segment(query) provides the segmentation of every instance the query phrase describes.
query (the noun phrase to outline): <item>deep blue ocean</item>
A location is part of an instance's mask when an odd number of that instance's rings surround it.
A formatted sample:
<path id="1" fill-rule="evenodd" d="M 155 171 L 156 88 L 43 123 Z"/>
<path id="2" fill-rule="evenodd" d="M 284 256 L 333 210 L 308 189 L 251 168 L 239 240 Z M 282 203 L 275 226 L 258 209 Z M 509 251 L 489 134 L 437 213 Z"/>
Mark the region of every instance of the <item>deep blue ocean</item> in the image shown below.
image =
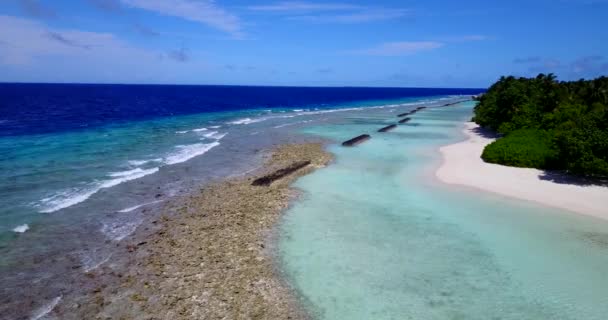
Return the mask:
<path id="1" fill-rule="evenodd" d="M 37 306 L 39 297 L 49 292 L 69 292 L 74 286 L 67 280 L 71 274 L 91 270 L 111 259 L 116 243 L 126 237 L 171 199 L 187 194 L 212 180 L 245 173 L 260 165 L 264 151 L 279 143 L 303 141 L 310 138 L 300 132 L 304 127 L 328 123 L 357 123 L 362 111 L 370 110 L 391 117 L 401 110 L 408 110 L 420 105 L 439 106 L 447 102 L 466 99 L 485 90 L 480 89 L 369 88 L 257 87 L 233 86 L 113 85 L 66 84 L 0 84 L 0 315 L 4 306 L 20 309 L 27 300 Z"/>
<path id="2" fill-rule="evenodd" d="M 1 203 L 0 212 L 0 242 L 10 236 L 11 231 L 25 229 L 41 215 L 58 211 L 83 202 L 99 191 L 158 172 L 160 167 L 184 162 L 217 146 L 230 128 L 274 118 L 287 120 L 295 116 L 312 115 L 323 110 L 360 108 L 432 97 L 443 97 L 453 95 L 469 95 L 479 93 L 480 89 L 372 88 L 257 87 L 231 86 L 118 85 L 59 84 L 1 84 L 0 89 L 0 186 Z"/>
<path id="3" fill-rule="evenodd" d="M 273 87 L 227 86 L 137 85 L 48 84 L 47 84 L 0 84 L 0 136 L 15 135 L 26 135 L 78 130 L 111 124 L 145 120 L 181 115 L 254 109 L 271 109 L 297 107 L 331 107 L 339 104 L 357 101 L 382 100 L 448 95 L 475 94 L 484 90 L 475 89 L 390 88 L 316 87 Z"/>

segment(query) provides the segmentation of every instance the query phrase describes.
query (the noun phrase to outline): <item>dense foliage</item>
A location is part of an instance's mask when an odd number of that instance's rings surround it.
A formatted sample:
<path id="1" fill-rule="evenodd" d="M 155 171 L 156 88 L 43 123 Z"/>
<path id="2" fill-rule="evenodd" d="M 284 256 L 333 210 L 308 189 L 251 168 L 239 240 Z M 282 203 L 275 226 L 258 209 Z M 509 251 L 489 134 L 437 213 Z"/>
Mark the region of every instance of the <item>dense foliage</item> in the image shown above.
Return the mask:
<path id="1" fill-rule="evenodd" d="M 581 80 L 573 82 L 559 82 L 553 74 L 545 75 L 541 74 L 535 78 L 503 77 L 478 99 L 480 103 L 476 106 L 473 121 L 484 127 L 491 128 L 505 136 L 484 149 L 483 159 L 489 162 L 515 166 L 521 166 L 545 169 L 559 169 L 586 176 L 608 177 L 608 77 L 601 77 L 594 80 Z"/>
<path id="2" fill-rule="evenodd" d="M 558 156 L 557 152 L 552 143 L 552 137 L 547 131 L 532 129 L 521 129 L 514 131 L 505 137 L 497 140 L 485 148 L 482 154 L 482 158 L 487 162 L 506 164 L 519 167 L 550 168 L 554 166 Z"/>

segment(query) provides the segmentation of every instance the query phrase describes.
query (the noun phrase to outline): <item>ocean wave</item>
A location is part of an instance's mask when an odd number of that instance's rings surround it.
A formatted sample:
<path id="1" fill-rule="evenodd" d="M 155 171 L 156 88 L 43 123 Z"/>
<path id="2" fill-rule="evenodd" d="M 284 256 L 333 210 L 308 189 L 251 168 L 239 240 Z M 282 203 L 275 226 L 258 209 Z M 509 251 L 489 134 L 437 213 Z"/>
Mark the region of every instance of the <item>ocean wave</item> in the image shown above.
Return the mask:
<path id="1" fill-rule="evenodd" d="M 139 166 L 152 162 L 162 162 L 163 159 L 161 158 L 154 158 L 156 159 L 140 160 L 130 160 L 128 161 L 129 165 L 134 166 Z"/>
<path id="2" fill-rule="evenodd" d="M 300 121 L 296 122 L 288 123 L 275 126 L 272 128 L 280 128 L 294 125 L 308 123 L 313 121 L 311 120 L 303 120 L 305 121 Z"/>
<path id="3" fill-rule="evenodd" d="M 211 126 L 208 128 L 215 129 L 219 128 L 222 126 L 217 125 L 219 126 Z"/>
<path id="4" fill-rule="evenodd" d="M 24 225 L 20 225 L 12 229 L 13 232 L 18 233 L 25 233 L 28 229 L 29 231 L 29 225 L 27 224 L 22 224 Z"/>
<path id="5" fill-rule="evenodd" d="M 207 152 L 214 147 L 218 146 L 220 143 L 216 141 L 208 144 L 200 143 L 188 145 L 181 145 L 176 147 L 177 150 L 172 154 L 168 155 L 164 160 L 164 163 L 170 165 L 184 162 L 192 158 L 203 154 Z"/>
<path id="6" fill-rule="evenodd" d="M 157 203 L 163 202 L 163 200 L 157 200 L 159 201 L 154 201 L 142 204 L 127 208 L 119 210 L 118 212 L 121 213 L 125 213 L 130 212 L 145 206 Z"/>
<path id="7" fill-rule="evenodd" d="M 106 180 L 88 187 L 86 188 L 73 188 L 62 191 L 56 194 L 41 200 L 39 205 L 41 213 L 51 213 L 74 205 L 82 202 L 86 200 L 91 196 L 100 190 L 105 188 L 109 188 L 125 182 L 158 172 L 159 168 L 146 169 L 136 168 L 136 169 L 120 172 L 111 173 L 110 176 L 115 177 L 115 179 Z"/>
<path id="8" fill-rule="evenodd" d="M 58 296 L 47 303 L 35 311 L 33 313 L 31 317 L 30 316 L 30 320 L 37 320 L 42 318 L 52 311 L 55 308 L 62 298 L 62 296 Z"/>
<path id="9" fill-rule="evenodd" d="M 204 127 L 200 128 L 198 128 L 190 130 L 187 130 L 175 131 L 176 134 L 185 134 L 191 132 L 200 132 L 207 131 L 208 129 Z"/>
<path id="10" fill-rule="evenodd" d="M 421 105 L 430 103 L 434 102 L 430 100 L 422 100 L 418 101 L 409 103 L 393 104 L 379 105 L 356 107 L 345 108 L 327 109 L 322 109 L 316 108 L 312 109 L 293 109 L 291 114 L 287 115 L 265 116 L 257 118 L 243 118 L 229 122 L 227 123 L 231 124 L 244 125 L 253 123 L 260 122 L 272 119 L 291 118 L 298 116 L 316 115 L 321 114 L 340 112 L 355 111 L 374 109 L 394 108 Z"/>
<path id="11" fill-rule="evenodd" d="M 135 168 L 135 169 L 118 172 L 110 173 L 109 176 L 114 177 L 125 177 L 140 174 L 146 171 L 146 170 L 139 168 Z"/>
<path id="12" fill-rule="evenodd" d="M 232 124 L 239 125 L 246 124 L 244 125 L 249 124 L 264 121 L 270 119 L 268 118 L 257 118 L 253 119 L 249 118 L 243 118 L 230 122 L 227 123 Z"/>
<path id="13" fill-rule="evenodd" d="M 212 132 L 207 133 L 203 135 L 205 137 L 211 139 L 220 140 L 228 134 L 229 133 L 220 133 L 216 131 L 212 131 Z"/>

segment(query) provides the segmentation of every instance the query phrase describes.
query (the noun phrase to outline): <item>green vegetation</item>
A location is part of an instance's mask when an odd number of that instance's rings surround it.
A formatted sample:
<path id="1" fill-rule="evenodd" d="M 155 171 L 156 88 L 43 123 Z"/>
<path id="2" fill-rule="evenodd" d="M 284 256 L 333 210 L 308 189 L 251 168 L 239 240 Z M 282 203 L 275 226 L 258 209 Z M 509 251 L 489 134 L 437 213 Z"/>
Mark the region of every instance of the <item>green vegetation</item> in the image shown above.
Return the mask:
<path id="1" fill-rule="evenodd" d="M 478 99 L 480 103 L 476 106 L 473 121 L 483 127 L 489 128 L 505 135 L 485 148 L 482 157 L 485 161 L 513 166 L 564 170 L 574 174 L 592 177 L 608 177 L 608 77 L 601 77 L 594 80 L 569 82 L 558 82 L 553 74 L 546 75 L 542 74 L 534 78 L 503 77 Z"/>

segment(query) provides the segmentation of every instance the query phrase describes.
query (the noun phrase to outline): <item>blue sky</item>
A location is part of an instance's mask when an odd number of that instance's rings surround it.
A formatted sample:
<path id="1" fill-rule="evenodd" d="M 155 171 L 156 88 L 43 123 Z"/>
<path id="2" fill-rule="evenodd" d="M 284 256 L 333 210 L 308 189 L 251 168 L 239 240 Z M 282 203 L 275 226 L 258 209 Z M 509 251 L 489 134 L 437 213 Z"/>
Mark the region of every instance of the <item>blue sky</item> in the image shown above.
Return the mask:
<path id="1" fill-rule="evenodd" d="M 595 77 L 608 74 L 608 0 L 532 0 L 488 1 L 472 0 L 450 1 L 369 1 L 343 0 L 329 1 L 113 0 L 3 0 L 0 4 L 0 82 L 37 82 L 151 83 L 340 86 L 486 87 L 502 75 L 530 76 L 542 72 L 555 72 L 561 80 Z"/>

